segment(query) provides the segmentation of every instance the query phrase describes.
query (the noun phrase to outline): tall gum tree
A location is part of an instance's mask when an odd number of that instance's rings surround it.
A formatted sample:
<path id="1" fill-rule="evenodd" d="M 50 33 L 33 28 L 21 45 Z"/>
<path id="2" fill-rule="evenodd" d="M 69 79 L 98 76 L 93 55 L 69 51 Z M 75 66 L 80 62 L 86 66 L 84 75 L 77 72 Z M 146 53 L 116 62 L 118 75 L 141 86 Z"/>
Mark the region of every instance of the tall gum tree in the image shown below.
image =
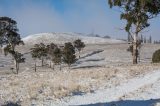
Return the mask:
<path id="1" fill-rule="evenodd" d="M 126 32 L 127 32 L 132 35 L 133 41 L 132 39 L 133 51 L 133 64 L 137 64 L 138 55 L 138 38 L 140 35 L 139 33 L 146 28 L 150 26 L 149 20 L 156 17 L 160 12 L 160 0 L 107 0 L 109 5 L 110 5 L 110 8 L 117 7 L 119 7 L 121 12 L 121 16 L 120 14 L 121 19 L 123 19 L 127 21 L 125 28 Z"/>

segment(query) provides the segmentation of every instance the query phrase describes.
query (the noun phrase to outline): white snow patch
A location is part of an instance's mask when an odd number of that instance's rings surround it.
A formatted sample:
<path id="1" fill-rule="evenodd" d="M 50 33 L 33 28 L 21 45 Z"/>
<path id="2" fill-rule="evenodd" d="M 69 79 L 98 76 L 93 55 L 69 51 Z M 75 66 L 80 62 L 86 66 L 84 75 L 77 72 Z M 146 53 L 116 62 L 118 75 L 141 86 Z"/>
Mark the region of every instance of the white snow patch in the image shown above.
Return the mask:
<path id="1" fill-rule="evenodd" d="M 147 75 L 136 78 L 134 78 L 130 80 L 129 79 L 127 83 L 120 84 L 119 86 L 106 89 L 97 90 L 95 93 L 89 93 L 84 95 L 80 95 L 74 96 L 70 98 L 66 99 L 69 101 L 64 104 L 69 105 L 83 105 L 90 104 L 103 103 L 115 101 L 118 101 L 120 98 L 121 97 L 138 89 L 146 85 L 151 84 L 157 81 L 160 77 L 160 70 L 157 71 L 156 71 L 152 73 L 147 74 Z M 155 98 L 157 97 L 153 98 L 153 99 L 157 99 L 159 97 Z M 145 100 L 145 96 L 143 99 Z"/>
<path id="2" fill-rule="evenodd" d="M 74 33 L 39 33 L 41 34 L 37 34 L 26 36 L 28 37 L 23 38 L 23 40 L 25 44 L 29 44 L 32 45 L 30 44 L 45 43 L 50 43 L 63 44 L 67 42 L 72 42 L 77 39 L 81 39 L 85 44 L 98 44 L 113 43 L 124 43 L 124 41 L 120 40 L 113 39 L 109 39 L 98 37 L 91 37 L 80 34 Z"/>

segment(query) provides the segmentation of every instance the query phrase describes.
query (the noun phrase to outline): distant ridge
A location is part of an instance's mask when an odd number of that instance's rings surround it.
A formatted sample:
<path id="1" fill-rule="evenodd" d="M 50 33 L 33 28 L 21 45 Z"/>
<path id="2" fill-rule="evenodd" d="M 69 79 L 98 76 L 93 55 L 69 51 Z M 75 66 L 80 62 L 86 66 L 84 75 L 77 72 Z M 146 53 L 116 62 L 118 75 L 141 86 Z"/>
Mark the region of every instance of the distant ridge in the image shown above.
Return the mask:
<path id="1" fill-rule="evenodd" d="M 81 39 L 85 44 L 99 44 L 114 43 L 124 43 L 124 41 L 120 40 L 113 39 L 109 39 L 98 37 L 93 37 L 77 33 L 38 33 L 40 34 L 35 34 L 27 36 L 28 37 L 23 38 L 24 43 L 30 45 L 36 44 L 39 43 L 53 43 L 51 42 L 58 44 L 63 44 L 67 42 L 72 42 L 77 39 Z"/>

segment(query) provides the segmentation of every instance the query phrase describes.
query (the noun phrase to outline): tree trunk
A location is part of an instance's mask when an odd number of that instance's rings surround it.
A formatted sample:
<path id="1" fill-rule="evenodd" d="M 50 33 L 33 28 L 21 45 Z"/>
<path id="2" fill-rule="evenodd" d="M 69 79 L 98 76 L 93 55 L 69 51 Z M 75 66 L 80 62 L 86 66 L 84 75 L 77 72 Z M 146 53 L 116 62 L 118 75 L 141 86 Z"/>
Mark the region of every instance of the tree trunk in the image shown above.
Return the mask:
<path id="1" fill-rule="evenodd" d="M 61 62 L 60 64 L 60 72 L 61 70 Z"/>
<path id="2" fill-rule="evenodd" d="M 16 71 L 18 75 L 19 67 L 17 61 L 15 61 Z"/>
<path id="3" fill-rule="evenodd" d="M 52 68 L 54 71 L 55 64 L 53 62 L 53 66 L 52 64 L 53 67 Z"/>
<path id="4" fill-rule="evenodd" d="M 68 64 L 69 70 L 71 66 L 71 65 L 72 64 Z"/>
<path id="5" fill-rule="evenodd" d="M 37 71 L 36 66 L 36 61 L 35 64 L 35 73 Z"/>
<path id="6" fill-rule="evenodd" d="M 42 68 L 44 65 L 44 60 L 43 57 L 41 63 L 42 61 Z"/>
<path id="7" fill-rule="evenodd" d="M 51 68 L 51 60 L 50 63 L 49 68 Z"/>
<path id="8" fill-rule="evenodd" d="M 138 61 L 138 52 L 137 43 L 138 45 L 137 40 L 138 34 L 137 32 L 134 36 L 133 47 L 133 64 L 137 64 L 138 63 L 137 59 Z"/>
<path id="9" fill-rule="evenodd" d="M 19 71 L 19 62 L 18 65 L 18 71 L 17 74 Z"/>
<path id="10" fill-rule="evenodd" d="M 79 60 L 80 58 L 80 50 L 79 52 Z"/>
<path id="11" fill-rule="evenodd" d="M 139 26 L 139 22 L 137 22 L 136 25 L 136 31 L 133 38 L 133 64 L 137 64 L 138 62 L 138 40 Z"/>
<path id="12" fill-rule="evenodd" d="M 135 41 L 133 44 L 133 64 L 137 64 L 137 45 Z"/>
<path id="13" fill-rule="evenodd" d="M 139 63 L 141 59 L 140 56 L 140 47 L 138 50 L 138 57 Z"/>
<path id="14" fill-rule="evenodd" d="M 3 51 L 2 47 L 0 47 L 0 53 L 4 53 L 1 51 Z"/>

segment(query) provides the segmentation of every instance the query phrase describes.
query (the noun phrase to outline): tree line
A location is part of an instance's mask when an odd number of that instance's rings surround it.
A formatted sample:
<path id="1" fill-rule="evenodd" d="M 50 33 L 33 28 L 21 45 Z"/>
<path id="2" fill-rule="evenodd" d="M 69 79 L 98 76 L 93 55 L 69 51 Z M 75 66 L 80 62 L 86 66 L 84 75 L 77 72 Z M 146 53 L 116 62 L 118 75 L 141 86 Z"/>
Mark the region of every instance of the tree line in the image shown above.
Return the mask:
<path id="1" fill-rule="evenodd" d="M 142 35 L 139 37 L 138 36 L 138 40 L 142 42 L 141 43 L 154 43 L 156 41 L 153 42 L 152 37 L 153 36 L 149 36 L 148 38 Z M 132 36 L 129 34 L 128 35 L 127 40 L 128 42 L 132 42 L 133 40 Z"/>
<path id="2" fill-rule="evenodd" d="M 49 61 L 49 67 L 53 69 L 54 69 L 54 65 L 59 65 L 60 71 L 61 69 L 61 64 L 63 63 L 67 64 L 70 69 L 71 64 L 75 63 L 77 59 L 75 54 L 77 50 L 79 54 L 78 58 L 79 57 L 80 59 L 80 52 L 85 46 L 84 42 L 83 42 L 79 39 L 78 39 L 74 41 L 73 44 L 70 42 L 64 44 L 64 46 L 59 46 L 53 43 L 52 43 L 48 45 L 42 44 L 44 43 L 36 44 L 35 44 L 33 48 L 30 49 L 31 51 L 32 58 L 35 60 L 35 69 L 34 67 L 35 73 L 37 69 L 36 66 L 37 68 L 36 59 L 41 60 L 41 65 L 43 68 L 44 64 L 44 60 Z"/>

